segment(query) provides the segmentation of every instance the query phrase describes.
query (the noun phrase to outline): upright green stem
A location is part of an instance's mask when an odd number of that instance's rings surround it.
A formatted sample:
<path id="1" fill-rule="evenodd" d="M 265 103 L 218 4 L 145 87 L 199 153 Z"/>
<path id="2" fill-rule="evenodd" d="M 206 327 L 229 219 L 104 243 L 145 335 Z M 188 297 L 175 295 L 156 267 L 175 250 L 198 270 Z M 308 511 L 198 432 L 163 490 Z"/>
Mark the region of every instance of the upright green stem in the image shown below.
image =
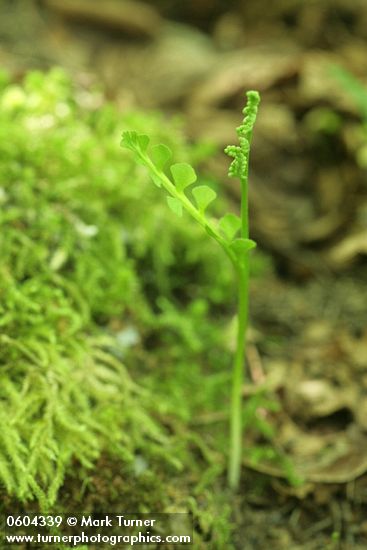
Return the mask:
<path id="1" fill-rule="evenodd" d="M 248 322 L 248 296 L 249 274 L 249 253 L 247 252 L 245 261 L 237 268 L 238 278 L 238 314 L 236 347 L 232 375 L 232 389 L 230 423 L 230 450 L 228 474 L 228 480 L 230 488 L 235 489 L 239 486 L 241 468 L 243 430 L 242 425 L 242 390 L 244 382 L 244 373 L 246 349 L 246 338 Z M 241 229 L 241 234 L 242 238 L 248 239 L 249 235 L 248 210 L 248 163 L 241 184 L 241 220 L 242 224 Z"/>
<path id="2" fill-rule="evenodd" d="M 234 360 L 232 375 L 232 389 L 231 404 L 230 427 L 230 449 L 228 473 L 228 482 L 231 489 L 237 489 L 239 484 L 241 471 L 243 429 L 242 422 L 242 394 L 244 382 L 244 375 L 246 351 L 246 339 L 248 324 L 249 269 L 250 256 L 248 250 L 245 254 L 244 262 L 239 265 L 237 269 L 238 277 L 238 319 L 236 349 Z M 238 134 L 246 139 L 245 160 L 242 160 L 242 169 L 240 173 L 241 189 L 241 236 L 244 240 L 249 238 L 248 186 L 250 148 L 252 135 L 252 125 L 250 129 L 238 128 Z"/>
<path id="3" fill-rule="evenodd" d="M 242 390 L 244 379 L 245 347 L 246 336 L 248 320 L 248 291 L 249 265 L 247 261 L 245 266 L 238 271 L 238 283 L 239 287 L 238 298 L 238 321 L 236 349 L 232 374 L 232 390 L 231 403 L 230 426 L 230 449 L 228 475 L 229 486 L 233 489 L 237 489 L 240 479 L 242 450 Z"/>

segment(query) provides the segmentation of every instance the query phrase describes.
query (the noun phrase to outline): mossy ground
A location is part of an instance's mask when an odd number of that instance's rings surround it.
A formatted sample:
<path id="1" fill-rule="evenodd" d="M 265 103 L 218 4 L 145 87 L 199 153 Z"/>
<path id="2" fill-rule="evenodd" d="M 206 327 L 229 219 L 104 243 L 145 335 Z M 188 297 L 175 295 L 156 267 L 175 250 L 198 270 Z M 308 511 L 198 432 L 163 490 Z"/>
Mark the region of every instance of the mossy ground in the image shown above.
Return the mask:
<path id="1" fill-rule="evenodd" d="M 232 273 L 224 258 L 193 223 L 181 224 L 167 209 L 144 172 L 133 165 L 119 147 L 119 133 L 130 126 L 148 128 L 155 138 L 169 143 L 178 161 L 201 160 L 209 148 L 187 144 L 177 122 L 166 122 L 159 114 L 121 113 L 103 102 L 101 93 L 75 87 L 61 70 L 53 70 L 48 74 L 30 73 L 23 83 L 13 84 L 2 75 L 1 111 L 1 267 L 2 383 L 0 412 L 4 428 L 0 452 L 0 473 L 6 511 L 89 510 L 107 512 L 115 507 L 135 511 L 190 511 L 195 521 L 198 549 L 211 541 L 219 548 L 230 548 L 231 535 L 230 504 L 223 492 L 227 430 L 226 406 L 228 394 L 232 308 Z M 212 278 L 219 269 L 222 276 Z"/>

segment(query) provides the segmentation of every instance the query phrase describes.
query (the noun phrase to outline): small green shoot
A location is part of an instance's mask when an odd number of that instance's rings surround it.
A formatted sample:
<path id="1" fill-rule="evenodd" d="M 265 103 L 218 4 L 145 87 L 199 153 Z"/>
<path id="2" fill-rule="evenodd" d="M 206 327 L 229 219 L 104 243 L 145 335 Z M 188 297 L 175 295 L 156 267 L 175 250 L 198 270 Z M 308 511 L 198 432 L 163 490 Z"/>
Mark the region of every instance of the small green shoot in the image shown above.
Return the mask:
<path id="1" fill-rule="evenodd" d="M 247 104 L 243 111 L 244 116 L 243 123 L 236 129 L 240 146 L 228 146 L 225 151 L 233 160 L 229 169 L 229 176 L 239 178 L 241 185 L 241 218 L 232 213 L 227 213 L 217 222 L 208 216 L 207 210 L 216 197 L 216 192 L 207 185 L 198 185 L 192 189 L 193 202 L 185 191 L 197 181 L 196 171 L 188 164 L 184 163 L 170 165 L 171 179 L 164 170 L 172 156 L 170 149 L 163 144 L 155 145 L 148 151 L 149 137 L 132 131 L 123 133 L 121 145 L 133 152 L 137 163 L 145 165 L 154 183 L 166 191 L 168 207 L 177 215 L 182 216 L 184 210 L 200 224 L 203 228 L 222 248 L 232 263 L 238 278 L 238 327 L 236 349 L 233 367 L 230 425 L 230 443 L 228 473 L 228 482 L 232 489 L 238 488 L 241 470 L 242 446 L 242 391 L 244 376 L 245 346 L 248 321 L 249 251 L 257 245 L 249 237 L 248 202 L 248 181 L 250 146 L 260 98 L 258 92 L 250 90 L 247 94 Z"/>

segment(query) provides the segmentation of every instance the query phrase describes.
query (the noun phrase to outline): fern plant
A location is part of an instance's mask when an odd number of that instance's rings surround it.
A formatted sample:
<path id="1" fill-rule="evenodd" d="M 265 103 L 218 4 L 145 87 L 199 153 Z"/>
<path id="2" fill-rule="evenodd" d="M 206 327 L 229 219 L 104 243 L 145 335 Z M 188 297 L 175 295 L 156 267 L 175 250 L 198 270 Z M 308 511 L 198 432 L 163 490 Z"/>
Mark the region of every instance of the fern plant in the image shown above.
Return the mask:
<path id="1" fill-rule="evenodd" d="M 233 159 L 229 169 L 229 176 L 239 178 L 241 185 L 241 217 L 228 212 L 218 221 L 214 221 L 207 213 L 208 206 L 216 199 L 216 192 L 207 185 L 197 185 L 192 190 L 193 201 L 187 193 L 188 188 L 197 181 L 197 176 L 192 166 L 186 163 L 177 163 L 170 166 L 171 178 L 165 173 L 165 168 L 172 158 L 172 151 L 165 144 L 157 144 L 149 149 L 150 138 L 146 135 L 131 131 L 123 133 L 121 145 L 134 153 L 136 161 L 147 168 L 153 182 L 156 186 L 165 190 L 167 194 L 166 198 L 169 208 L 180 218 L 185 210 L 221 247 L 234 267 L 238 281 L 238 324 L 236 348 L 233 365 L 230 422 L 230 446 L 228 472 L 228 480 L 230 487 L 234 489 L 238 487 L 240 476 L 242 448 L 242 389 L 244 374 L 245 346 L 248 318 L 249 252 L 257 245 L 249 237 L 248 196 L 248 181 L 250 148 L 253 130 L 256 119 L 260 97 L 257 91 L 248 91 L 247 96 L 247 104 L 243 111 L 244 117 L 242 124 L 237 128 L 239 146 L 228 146 L 224 151 Z"/>

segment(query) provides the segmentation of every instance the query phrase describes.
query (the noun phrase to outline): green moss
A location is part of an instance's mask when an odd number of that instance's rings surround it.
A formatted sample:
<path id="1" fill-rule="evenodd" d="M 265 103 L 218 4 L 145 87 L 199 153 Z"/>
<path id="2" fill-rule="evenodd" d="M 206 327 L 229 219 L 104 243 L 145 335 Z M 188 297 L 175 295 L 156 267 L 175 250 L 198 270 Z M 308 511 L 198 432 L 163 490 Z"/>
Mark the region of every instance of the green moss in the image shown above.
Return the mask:
<path id="1" fill-rule="evenodd" d="M 121 327 L 133 322 L 140 323 L 148 316 L 149 310 L 133 260 L 127 258 L 126 247 L 137 248 L 139 226 L 129 224 L 131 201 L 138 202 L 136 187 L 132 190 L 131 172 L 136 175 L 129 163 L 121 162 L 119 149 L 112 130 L 118 126 L 117 113 L 108 106 L 97 110 L 93 105 L 98 96 L 75 91 L 64 73 L 55 69 L 49 75 L 30 73 L 24 84 L 4 87 L 0 100 L 0 248 L 1 252 L 0 305 L 1 344 L 0 359 L 0 417 L 3 429 L 0 445 L 0 479 L 7 491 L 22 500 L 37 497 L 43 507 L 52 505 L 73 460 L 89 468 L 104 449 L 114 451 L 124 461 L 132 461 L 137 448 L 146 452 L 165 443 L 164 430 L 157 427 L 147 414 L 147 399 L 132 381 L 119 359 L 123 350 L 109 324 L 117 317 Z M 154 115 L 151 124 L 159 125 Z"/>

